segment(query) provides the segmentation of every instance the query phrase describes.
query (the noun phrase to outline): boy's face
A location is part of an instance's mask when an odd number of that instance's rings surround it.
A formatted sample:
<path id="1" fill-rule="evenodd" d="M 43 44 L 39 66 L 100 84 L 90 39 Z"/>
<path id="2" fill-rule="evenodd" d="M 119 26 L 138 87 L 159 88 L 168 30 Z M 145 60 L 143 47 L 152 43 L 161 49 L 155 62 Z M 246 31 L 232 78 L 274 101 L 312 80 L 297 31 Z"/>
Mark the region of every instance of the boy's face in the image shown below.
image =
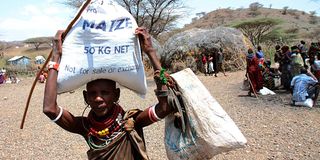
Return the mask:
<path id="1" fill-rule="evenodd" d="M 88 90 L 83 92 L 84 97 L 86 102 L 89 104 L 96 116 L 101 117 L 107 115 L 114 107 L 114 102 L 118 101 L 120 92 L 120 90 L 116 88 L 116 87 L 115 83 L 109 80 L 95 80 L 95 81 L 88 83 L 86 89 Z"/>

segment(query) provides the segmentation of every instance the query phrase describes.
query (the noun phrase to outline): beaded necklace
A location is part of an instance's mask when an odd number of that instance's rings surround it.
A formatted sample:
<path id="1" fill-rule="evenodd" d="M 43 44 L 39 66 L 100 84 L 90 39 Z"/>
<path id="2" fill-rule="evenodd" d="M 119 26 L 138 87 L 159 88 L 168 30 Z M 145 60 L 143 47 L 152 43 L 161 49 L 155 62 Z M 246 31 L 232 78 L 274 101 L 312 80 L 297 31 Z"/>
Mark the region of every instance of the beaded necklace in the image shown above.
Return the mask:
<path id="1" fill-rule="evenodd" d="M 124 110 L 119 105 L 115 105 L 113 111 L 113 112 L 109 118 L 105 119 L 105 121 L 101 122 L 94 120 L 92 111 L 89 112 L 88 118 L 90 129 L 89 127 L 88 134 L 88 145 L 93 149 L 100 149 L 106 146 L 107 145 L 116 137 L 122 132 L 122 121 L 124 113 Z M 99 141 L 102 143 L 97 144 L 96 145 L 95 141 Z"/>

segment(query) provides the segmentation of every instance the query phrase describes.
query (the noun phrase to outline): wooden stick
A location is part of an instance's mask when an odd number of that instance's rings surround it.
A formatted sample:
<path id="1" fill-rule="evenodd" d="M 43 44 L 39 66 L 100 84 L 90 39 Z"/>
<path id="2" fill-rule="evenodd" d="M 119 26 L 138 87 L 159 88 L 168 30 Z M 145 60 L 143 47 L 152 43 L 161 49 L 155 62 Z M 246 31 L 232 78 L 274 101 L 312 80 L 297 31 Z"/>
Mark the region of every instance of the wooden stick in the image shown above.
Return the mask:
<path id="1" fill-rule="evenodd" d="M 250 84 L 250 88 L 252 88 L 254 94 L 257 99 L 258 99 L 258 95 L 256 93 L 255 89 L 254 89 L 250 78 L 248 74 L 249 73 L 246 73 L 248 80 Z"/>
<path id="2" fill-rule="evenodd" d="M 22 120 L 20 125 L 20 129 L 23 129 L 24 124 L 26 117 L 30 102 L 35 86 L 36 85 L 41 72 L 42 72 L 47 65 L 52 55 L 53 51 L 54 50 L 51 50 L 49 55 L 47 59 L 43 65 L 38 73 L 37 72 L 36 78 L 35 78 L 30 91 L 28 97 L 24 112 Z M 71 29 L 76 21 L 78 20 L 82 13 L 87 7 L 90 4 L 91 0 L 87 0 L 80 9 L 76 16 L 71 22 L 66 29 L 64 33 L 63 35 L 62 33 L 62 41 L 63 41 L 67 34 Z"/>

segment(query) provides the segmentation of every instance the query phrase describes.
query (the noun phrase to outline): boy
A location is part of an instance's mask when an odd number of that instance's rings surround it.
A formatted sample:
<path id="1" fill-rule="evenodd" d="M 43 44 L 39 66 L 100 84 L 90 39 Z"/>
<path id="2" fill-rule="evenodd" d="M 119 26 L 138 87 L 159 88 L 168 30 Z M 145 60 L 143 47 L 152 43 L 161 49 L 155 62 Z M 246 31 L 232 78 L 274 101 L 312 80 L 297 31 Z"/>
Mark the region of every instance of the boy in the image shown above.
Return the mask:
<path id="1" fill-rule="evenodd" d="M 147 55 L 152 63 L 155 73 L 155 80 L 157 87 L 155 91 L 159 102 L 158 104 L 148 108 L 143 111 L 139 110 L 131 110 L 126 113 L 117 102 L 120 96 L 120 89 L 116 87 L 116 82 L 105 79 L 100 79 L 89 82 L 86 86 L 86 91 L 83 91 L 84 100 L 91 109 L 87 117 L 83 116 L 76 116 L 61 107 L 57 103 L 57 79 L 58 71 L 57 67 L 62 53 L 62 45 L 61 36 L 64 31 L 58 31 L 54 40 L 52 62 L 56 65 L 49 67 L 49 73 L 45 89 L 43 111 L 51 120 L 64 129 L 70 132 L 82 135 L 90 147 L 90 149 L 87 153 L 89 159 L 149 159 L 146 152 L 143 135 L 142 128 L 155 122 L 163 118 L 173 112 L 173 108 L 167 103 L 168 89 L 165 82 L 159 81 L 161 66 L 151 42 L 151 38 L 145 28 L 137 28 L 135 32 L 140 38 L 142 49 Z"/>

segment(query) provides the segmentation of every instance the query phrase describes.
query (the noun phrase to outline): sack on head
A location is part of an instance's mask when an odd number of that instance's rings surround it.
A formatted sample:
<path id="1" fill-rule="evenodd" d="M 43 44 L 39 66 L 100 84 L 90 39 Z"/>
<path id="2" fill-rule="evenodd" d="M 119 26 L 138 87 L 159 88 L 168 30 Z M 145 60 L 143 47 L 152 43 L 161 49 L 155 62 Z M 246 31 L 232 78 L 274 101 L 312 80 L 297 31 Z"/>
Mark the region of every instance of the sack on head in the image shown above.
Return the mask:
<path id="1" fill-rule="evenodd" d="M 68 32 L 63 44 L 63 48 L 58 77 L 58 93 L 64 93 L 76 89 L 85 84 L 93 80 L 100 79 L 109 79 L 117 82 L 121 85 L 126 87 L 141 95 L 145 95 L 147 87 L 141 53 L 140 45 L 137 37 L 134 33 L 137 26 L 136 21 L 128 11 L 112 0 L 97 0 L 92 2 L 91 2 L 81 15 L 70 31 Z"/>

